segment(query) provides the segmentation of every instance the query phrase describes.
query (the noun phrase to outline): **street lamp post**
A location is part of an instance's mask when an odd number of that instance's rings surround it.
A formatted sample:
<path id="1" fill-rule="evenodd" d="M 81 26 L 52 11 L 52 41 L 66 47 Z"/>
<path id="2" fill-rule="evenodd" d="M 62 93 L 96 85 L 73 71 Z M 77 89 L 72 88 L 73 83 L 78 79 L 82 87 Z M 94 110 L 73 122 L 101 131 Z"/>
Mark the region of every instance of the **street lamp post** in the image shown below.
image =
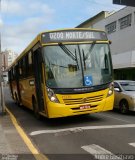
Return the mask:
<path id="1" fill-rule="evenodd" d="M 0 30 L 0 89 L 1 95 L 0 93 L 1 97 L 0 100 L 1 98 L 1 104 L 0 105 L 1 109 L 1 113 L 3 114 L 7 113 L 5 111 L 5 105 L 4 94 L 4 90 L 3 85 L 4 87 L 3 75 L 3 71 L 4 69 L 2 63 L 2 61 L 3 57 L 2 59 L 1 45 L 1 27 Z M 1 11 L 1 0 L 0 1 L 0 13 Z"/>
<path id="2" fill-rule="evenodd" d="M 1 87 L 0 85 L 1 89 L 1 113 L 3 114 L 7 113 L 5 111 L 5 104 L 4 93 L 4 89 L 3 85 L 4 87 L 3 77 L 3 73 L 1 73 Z"/>

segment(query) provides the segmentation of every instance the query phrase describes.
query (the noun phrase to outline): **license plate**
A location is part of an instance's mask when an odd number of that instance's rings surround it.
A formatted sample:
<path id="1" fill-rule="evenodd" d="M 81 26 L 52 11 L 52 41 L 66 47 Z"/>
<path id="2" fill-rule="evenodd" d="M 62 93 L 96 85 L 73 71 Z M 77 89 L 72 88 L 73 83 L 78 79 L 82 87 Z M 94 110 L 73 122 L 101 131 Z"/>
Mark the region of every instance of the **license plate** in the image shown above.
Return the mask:
<path id="1" fill-rule="evenodd" d="M 90 109 L 92 107 L 89 105 L 82 105 L 84 106 L 80 106 L 80 110 L 86 109 Z"/>

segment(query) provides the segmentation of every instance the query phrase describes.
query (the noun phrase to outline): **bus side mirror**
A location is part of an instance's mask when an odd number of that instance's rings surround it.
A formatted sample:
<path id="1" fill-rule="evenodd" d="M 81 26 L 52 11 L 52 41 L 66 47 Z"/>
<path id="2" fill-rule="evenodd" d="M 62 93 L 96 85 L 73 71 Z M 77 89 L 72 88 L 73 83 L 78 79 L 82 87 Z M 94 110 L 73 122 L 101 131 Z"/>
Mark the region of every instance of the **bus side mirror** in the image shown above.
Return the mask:
<path id="1" fill-rule="evenodd" d="M 109 40 L 109 44 L 112 44 L 112 42 L 113 41 Z"/>

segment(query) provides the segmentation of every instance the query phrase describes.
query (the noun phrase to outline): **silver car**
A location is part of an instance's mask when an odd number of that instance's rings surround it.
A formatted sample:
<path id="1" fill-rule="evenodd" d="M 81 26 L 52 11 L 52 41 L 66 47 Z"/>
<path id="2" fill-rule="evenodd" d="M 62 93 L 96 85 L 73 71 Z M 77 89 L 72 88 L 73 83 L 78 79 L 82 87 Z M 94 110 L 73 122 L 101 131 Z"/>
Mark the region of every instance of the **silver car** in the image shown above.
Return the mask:
<path id="1" fill-rule="evenodd" d="M 135 81 L 123 80 L 116 80 L 118 81 L 114 81 L 114 89 L 115 93 L 114 108 L 117 108 L 121 111 L 120 112 L 124 114 L 128 112 L 129 111 L 135 111 Z"/>

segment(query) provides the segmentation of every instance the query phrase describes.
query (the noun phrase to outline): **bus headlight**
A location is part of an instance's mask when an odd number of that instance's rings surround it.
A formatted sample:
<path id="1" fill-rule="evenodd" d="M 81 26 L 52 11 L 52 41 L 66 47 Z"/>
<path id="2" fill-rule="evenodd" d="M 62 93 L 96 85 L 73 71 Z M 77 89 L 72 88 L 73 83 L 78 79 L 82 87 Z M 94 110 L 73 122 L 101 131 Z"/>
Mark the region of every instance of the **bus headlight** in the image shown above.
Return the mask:
<path id="1" fill-rule="evenodd" d="M 47 91 L 48 97 L 50 100 L 51 101 L 57 103 L 59 103 L 59 101 L 54 93 L 52 89 L 47 88 Z"/>
<path id="2" fill-rule="evenodd" d="M 112 83 L 114 82 L 110 83 L 108 92 L 107 97 L 111 96 L 113 94 L 114 90 L 114 83 Z"/>

